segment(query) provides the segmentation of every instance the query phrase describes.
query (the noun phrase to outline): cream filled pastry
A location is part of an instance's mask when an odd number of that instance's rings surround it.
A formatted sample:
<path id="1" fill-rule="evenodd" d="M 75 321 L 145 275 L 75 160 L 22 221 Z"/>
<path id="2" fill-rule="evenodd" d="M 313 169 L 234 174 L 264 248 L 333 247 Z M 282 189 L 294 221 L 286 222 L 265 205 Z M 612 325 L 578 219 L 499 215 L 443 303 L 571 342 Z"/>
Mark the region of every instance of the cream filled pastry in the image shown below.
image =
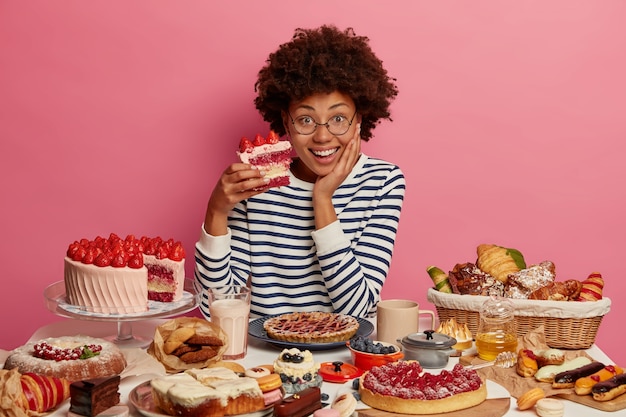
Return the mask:
<path id="1" fill-rule="evenodd" d="M 318 373 L 320 365 L 314 361 L 313 356 L 309 350 L 300 351 L 297 347 L 290 349 L 284 349 L 274 363 L 274 370 L 281 378 L 286 393 L 295 393 L 310 387 L 319 387 L 322 382 L 322 378 Z"/>

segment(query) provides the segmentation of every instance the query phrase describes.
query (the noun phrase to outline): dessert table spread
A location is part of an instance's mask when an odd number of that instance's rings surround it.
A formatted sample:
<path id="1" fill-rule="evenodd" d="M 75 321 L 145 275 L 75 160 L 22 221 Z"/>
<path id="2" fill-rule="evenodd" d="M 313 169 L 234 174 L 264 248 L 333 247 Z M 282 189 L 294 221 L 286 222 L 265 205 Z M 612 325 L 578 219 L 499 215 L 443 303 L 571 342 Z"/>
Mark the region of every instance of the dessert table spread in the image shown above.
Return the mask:
<path id="1" fill-rule="evenodd" d="M 116 333 L 115 323 L 70 319 L 65 319 L 42 327 L 34 332 L 29 341 L 35 341 L 48 337 L 54 337 L 68 335 L 86 335 L 96 337 L 107 338 Z M 283 349 L 250 336 L 248 340 L 248 350 L 246 358 L 235 361 L 247 368 L 264 364 L 272 364 Z M 141 375 L 130 375 L 123 378 L 120 384 L 121 403 L 129 406 L 131 416 L 143 417 L 141 413 L 132 406 L 128 399 L 129 393 L 138 385 L 153 378 L 156 374 L 143 374 Z M 339 348 L 328 350 L 312 350 L 315 361 L 321 363 L 326 362 L 341 361 L 345 363 L 352 363 L 348 348 Z M 603 411 L 567 400 L 562 400 L 565 406 L 565 415 L 583 415 L 587 417 L 616 415 L 615 413 Z M 133 336 L 147 341 L 151 341 L 156 327 L 167 320 L 161 319 L 152 319 L 133 323 Z M 352 381 L 344 383 L 333 383 L 323 382 L 322 392 L 330 397 L 324 402 L 329 403 L 339 394 L 345 392 L 351 392 Z M 488 399 L 496 398 L 509 397 L 508 391 L 499 385 L 488 381 Z M 516 406 L 516 399 L 511 397 L 509 409 L 503 413 L 508 417 L 537 415 L 532 411 L 519 411 Z M 586 351 L 592 358 L 605 363 L 613 363 L 599 347 L 594 345 Z M 66 401 L 62 406 L 48 416 L 52 417 L 66 417 L 70 401 Z M 451 357 L 446 369 L 450 369 L 458 362 L 458 358 Z M 366 411 L 361 412 L 357 411 L 354 416 L 365 415 Z M 431 325 L 428 323 L 420 323 L 420 328 Z M 124 344 L 120 342 L 119 347 L 125 352 Z M 133 353 L 142 349 L 133 347 Z M 154 373 L 162 373 L 158 368 Z"/>

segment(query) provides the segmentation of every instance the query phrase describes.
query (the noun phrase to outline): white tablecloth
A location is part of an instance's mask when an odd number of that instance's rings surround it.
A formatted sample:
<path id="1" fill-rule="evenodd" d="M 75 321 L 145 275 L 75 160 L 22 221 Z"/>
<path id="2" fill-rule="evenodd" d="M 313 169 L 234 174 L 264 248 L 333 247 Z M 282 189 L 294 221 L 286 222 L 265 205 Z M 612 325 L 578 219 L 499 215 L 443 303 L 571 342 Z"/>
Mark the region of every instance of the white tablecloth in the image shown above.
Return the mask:
<path id="1" fill-rule="evenodd" d="M 80 320 L 66 319 L 37 329 L 31 337 L 31 341 L 49 337 L 84 334 L 89 336 L 106 338 L 117 334 L 118 330 L 115 322 L 84 321 Z M 250 336 L 249 341 L 248 353 L 244 359 L 237 361 L 246 368 L 266 364 L 271 364 L 282 350 Z M 578 404 L 564 399 L 566 416 L 604 417 L 611 416 L 616 417 L 615 413 L 605 412 Z M 347 363 L 351 362 L 350 353 L 347 347 L 325 351 L 313 351 L 315 362 L 324 362 L 341 361 Z M 151 340 L 154 334 L 154 328 L 166 320 L 147 320 L 132 323 L 132 335 L 138 339 Z M 151 379 L 154 375 L 139 375 L 123 379 L 120 385 L 121 403 L 128 404 L 128 395 L 133 388 L 145 381 Z M 329 383 L 325 382 L 322 387 L 322 392 L 329 395 L 329 402 L 339 393 L 351 390 L 351 382 L 340 384 Z M 593 358 L 604 363 L 613 363 L 601 349 L 594 345 L 586 352 Z M 506 413 L 507 417 L 535 415 L 532 411 L 519 411 L 516 407 L 516 400 L 512 397 L 510 410 Z M 51 417 L 67 417 L 68 402 L 49 416 Z M 505 389 L 496 384 L 496 389 L 488 389 L 491 395 L 497 396 L 508 395 Z M 447 368 L 451 369 L 453 365 L 457 362 L 457 358 L 451 358 Z M 131 406 L 131 416 L 142 416 Z M 120 342 L 120 347 L 124 350 L 124 344 Z M 420 326 L 429 324 L 425 323 Z"/>

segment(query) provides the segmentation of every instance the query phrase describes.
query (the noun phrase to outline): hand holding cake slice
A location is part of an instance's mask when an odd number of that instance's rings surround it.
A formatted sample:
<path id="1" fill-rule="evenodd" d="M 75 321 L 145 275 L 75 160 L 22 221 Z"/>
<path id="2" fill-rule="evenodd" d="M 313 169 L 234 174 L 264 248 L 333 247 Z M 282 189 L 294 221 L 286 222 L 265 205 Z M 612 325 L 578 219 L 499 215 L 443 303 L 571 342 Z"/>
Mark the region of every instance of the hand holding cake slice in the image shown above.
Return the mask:
<path id="1" fill-rule="evenodd" d="M 265 171 L 265 178 L 269 179 L 268 188 L 286 185 L 290 183 L 288 171 L 291 163 L 291 155 L 292 145 L 287 141 L 281 141 L 274 131 L 270 131 L 266 139 L 258 133 L 253 141 L 242 136 L 237 154 L 241 161 L 252 165 L 261 171 Z"/>

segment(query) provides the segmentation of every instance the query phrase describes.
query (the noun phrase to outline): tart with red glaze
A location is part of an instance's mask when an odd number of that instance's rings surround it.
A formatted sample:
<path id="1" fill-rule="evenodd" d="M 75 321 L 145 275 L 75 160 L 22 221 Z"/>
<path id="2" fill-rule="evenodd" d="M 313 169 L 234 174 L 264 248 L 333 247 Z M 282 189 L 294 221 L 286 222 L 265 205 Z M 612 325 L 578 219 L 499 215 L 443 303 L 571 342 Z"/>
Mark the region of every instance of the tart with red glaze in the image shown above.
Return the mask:
<path id="1" fill-rule="evenodd" d="M 480 404 L 486 400 L 487 394 L 486 384 L 480 377 L 475 370 L 466 369 L 460 364 L 455 365 L 451 371 L 443 370 L 437 375 L 424 372 L 418 361 L 399 361 L 380 366 L 374 367 L 360 378 L 359 385 L 359 391 L 362 401 L 371 407 L 393 413 L 404 414 L 437 414 L 466 409 Z"/>
<path id="2" fill-rule="evenodd" d="M 342 314 L 316 311 L 314 312 L 300 312 L 288 313 L 272 317 L 264 321 L 263 325 L 265 330 L 270 338 L 289 342 L 306 343 L 326 343 L 346 341 L 350 339 L 359 329 L 359 323 L 354 317 Z"/>

